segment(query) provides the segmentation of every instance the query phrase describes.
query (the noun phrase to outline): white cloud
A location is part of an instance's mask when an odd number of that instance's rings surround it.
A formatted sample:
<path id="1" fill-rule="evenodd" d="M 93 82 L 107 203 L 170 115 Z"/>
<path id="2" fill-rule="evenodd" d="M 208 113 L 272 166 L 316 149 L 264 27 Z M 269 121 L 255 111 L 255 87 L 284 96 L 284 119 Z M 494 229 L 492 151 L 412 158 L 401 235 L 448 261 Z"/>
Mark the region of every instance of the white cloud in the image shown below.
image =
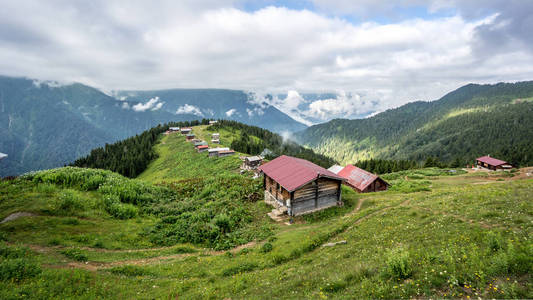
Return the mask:
<path id="1" fill-rule="evenodd" d="M 378 101 L 386 108 L 397 106 L 409 101 L 438 99 L 446 92 L 470 82 L 487 83 L 533 79 L 533 39 L 530 35 L 532 6 L 528 1 L 503 0 L 465 1 L 422 0 L 388 1 L 313 0 L 318 11 L 288 9 L 283 7 L 265 7 L 251 12 L 239 9 L 241 1 L 162 1 L 155 4 L 143 1 L 126 3 L 117 0 L 73 1 L 8 0 L 3 2 L 0 12 L 0 71 L 6 75 L 23 76 L 67 82 L 77 81 L 104 89 L 213 88 L 226 88 L 250 90 L 274 94 L 289 91 L 307 92 L 348 91 L 365 99 Z M 355 100 L 322 99 L 308 110 L 309 103 L 294 93 L 288 96 L 287 103 L 276 102 L 275 106 L 296 118 L 303 113 L 319 117 L 347 109 L 346 102 Z M 385 24 L 374 21 L 375 16 L 388 16 L 407 6 L 426 6 L 434 12 L 453 7 L 456 11 L 449 17 L 418 18 L 404 15 Z M 361 23 L 346 21 L 341 17 L 349 14 L 360 17 Z"/>
<path id="2" fill-rule="evenodd" d="M 177 109 L 176 114 L 191 114 L 199 116 L 204 116 L 204 115 L 200 109 L 200 108 L 197 107 L 193 105 L 188 104 L 184 104 L 186 105 L 181 106 Z"/>
<path id="3" fill-rule="evenodd" d="M 163 102 L 159 102 L 159 97 L 153 97 L 155 98 L 151 98 L 148 102 L 144 103 L 139 103 L 135 105 L 132 106 L 133 111 L 142 112 L 149 110 L 155 111 L 160 109 L 163 106 Z"/>
<path id="4" fill-rule="evenodd" d="M 231 109 L 225 112 L 226 116 L 229 117 L 233 116 L 236 112 L 237 114 L 237 110 L 233 108 L 234 109 Z"/>

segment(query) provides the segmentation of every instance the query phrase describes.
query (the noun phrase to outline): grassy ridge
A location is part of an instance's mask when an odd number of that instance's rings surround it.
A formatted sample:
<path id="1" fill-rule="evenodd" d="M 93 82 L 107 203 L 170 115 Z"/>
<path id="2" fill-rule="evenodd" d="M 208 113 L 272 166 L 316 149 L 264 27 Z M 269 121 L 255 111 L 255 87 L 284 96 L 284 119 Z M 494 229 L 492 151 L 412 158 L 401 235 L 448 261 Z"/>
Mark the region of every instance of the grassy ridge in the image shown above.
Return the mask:
<path id="1" fill-rule="evenodd" d="M 138 179 L 132 180 L 107 171 L 70 168 L 41 172 L 10 181 L 0 181 L 0 218 L 21 210 L 37 214 L 0 224 L 0 249 L 0 269 L 5 275 L 0 280 L 0 298 L 190 298 L 194 299 L 253 298 L 467 298 L 533 298 L 530 273 L 533 266 L 533 245 L 530 239 L 533 229 L 533 179 L 513 180 L 524 173 L 469 173 L 433 168 L 403 171 L 384 175 L 394 186 L 387 192 L 359 194 L 343 187 L 344 207 L 335 207 L 312 215 L 295 218 L 293 226 L 272 222 L 264 215 L 271 209 L 255 198 L 261 197 L 261 182 L 236 172 L 240 161 L 237 157 L 213 158 L 197 153 L 178 134 L 162 137 L 156 149 L 159 156 Z M 135 215 L 126 220 L 105 209 L 107 196 L 116 196 L 121 205 L 131 205 L 137 209 Z M 221 131 L 222 144 L 231 143 L 232 133 Z M 194 132 L 205 139 L 211 132 L 200 126 Z M 347 243 L 331 247 L 322 247 L 324 243 L 343 240 Z M 246 247 L 230 248 L 254 240 Z"/>

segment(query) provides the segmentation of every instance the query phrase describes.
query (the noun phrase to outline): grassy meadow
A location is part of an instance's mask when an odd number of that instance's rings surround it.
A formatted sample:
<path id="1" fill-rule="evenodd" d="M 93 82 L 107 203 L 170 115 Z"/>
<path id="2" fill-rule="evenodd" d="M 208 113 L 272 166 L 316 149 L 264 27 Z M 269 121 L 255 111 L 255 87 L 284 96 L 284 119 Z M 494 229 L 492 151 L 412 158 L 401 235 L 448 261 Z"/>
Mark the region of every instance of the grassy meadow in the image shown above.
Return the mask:
<path id="1" fill-rule="evenodd" d="M 128 179 L 108 171 L 65 168 L 28 174 L 17 179 L 0 181 L 0 220 L 16 212 L 25 212 L 33 214 L 0 224 L 0 299 L 37 298 L 201 299 L 342 298 L 533 298 L 531 275 L 533 264 L 533 244 L 531 240 L 533 225 L 533 178 L 516 173 L 470 173 L 437 169 L 409 170 L 383 176 L 393 185 L 388 192 L 358 194 L 343 186 L 344 205 L 295 219 L 292 225 L 273 222 L 265 215 L 271 209 L 262 202 L 261 180 L 238 174 L 239 157 L 208 158 L 206 153 L 199 154 L 177 134 L 162 137 L 156 149 L 159 156 L 138 179 Z M 210 131 L 205 126 L 194 129 L 195 133 L 209 141 Z M 221 132 L 221 144 L 230 144 L 232 134 Z M 327 248 L 324 244 L 339 241 L 347 242 Z"/>

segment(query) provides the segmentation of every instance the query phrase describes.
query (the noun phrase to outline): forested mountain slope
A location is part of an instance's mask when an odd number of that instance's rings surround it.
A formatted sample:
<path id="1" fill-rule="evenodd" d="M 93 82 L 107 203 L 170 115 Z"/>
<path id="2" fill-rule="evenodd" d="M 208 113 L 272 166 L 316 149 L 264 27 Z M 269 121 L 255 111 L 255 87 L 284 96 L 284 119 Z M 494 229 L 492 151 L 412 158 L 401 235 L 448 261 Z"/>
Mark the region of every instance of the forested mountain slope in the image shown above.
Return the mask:
<path id="1" fill-rule="evenodd" d="M 0 152 L 10 155 L 0 163 L 0 177 L 19 174 L 24 172 L 55 167 L 72 162 L 75 158 L 88 154 L 91 149 L 135 135 L 160 124 L 171 122 L 195 120 L 205 118 L 225 118 L 234 119 L 275 130 L 300 130 L 306 127 L 271 106 L 247 103 L 247 94 L 239 91 L 219 90 L 174 90 L 151 92 L 128 92 L 129 96 L 120 100 L 91 87 L 80 84 L 61 85 L 54 82 L 40 82 L 29 79 L 0 76 Z M 197 106 L 203 110 L 190 109 Z M 157 97 L 157 101 L 151 99 Z"/>
<path id="2" fill-rule="evenodd" d="M 533 82 L 520 82 L 518 83 L 501 83 L 493 85 L 480 85 L 470 84 L 456 90 L 433 102 L 413 102 L 395 109 L 388 110 L 370 118 L 354 120 L 337 119 L 326 123 L 313 126 L 297 134 L 298 140 L 318 152 L 327 155 L 344 163 L 353 162 L 361 159 L 376 158 L 409 159 L 422 160 L 429 156 L 437 157 L 441 160 L 447 162 L 458 159 L 465 164 L 482 155 L 490 154 L 520 165 L 533 165 L 533 91 Z"/>

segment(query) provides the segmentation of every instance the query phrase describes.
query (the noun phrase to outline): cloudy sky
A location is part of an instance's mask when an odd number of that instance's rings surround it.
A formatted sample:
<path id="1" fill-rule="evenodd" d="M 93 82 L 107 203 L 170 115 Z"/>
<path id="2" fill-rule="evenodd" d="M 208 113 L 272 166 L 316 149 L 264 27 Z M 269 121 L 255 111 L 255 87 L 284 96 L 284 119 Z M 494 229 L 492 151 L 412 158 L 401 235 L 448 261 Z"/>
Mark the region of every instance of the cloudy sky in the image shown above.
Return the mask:
<path id="1" fill-rule="evenodd" d="M 415 100 L 432 100 L 467 83 L 492 83 L 503 81 L 533 80 L 533 0 L 398 0 L 311 0 L 281 1 L 260 0 L 132 1 L 93 0 L 89 1 L 63 0 L 2 0 L 0 12 L 0 74 L 68 82 L 77 81 L 106 90 L 180 88 L 231 88 L 255 92 L 258 98 L 268 93 L 282 96 L 271 98 L 270 102 L 295 117 L 310 123 L 338 117 L 358 117 Z M 326 98 L 305 99 L 304 93 L 330 93 Z"/>

